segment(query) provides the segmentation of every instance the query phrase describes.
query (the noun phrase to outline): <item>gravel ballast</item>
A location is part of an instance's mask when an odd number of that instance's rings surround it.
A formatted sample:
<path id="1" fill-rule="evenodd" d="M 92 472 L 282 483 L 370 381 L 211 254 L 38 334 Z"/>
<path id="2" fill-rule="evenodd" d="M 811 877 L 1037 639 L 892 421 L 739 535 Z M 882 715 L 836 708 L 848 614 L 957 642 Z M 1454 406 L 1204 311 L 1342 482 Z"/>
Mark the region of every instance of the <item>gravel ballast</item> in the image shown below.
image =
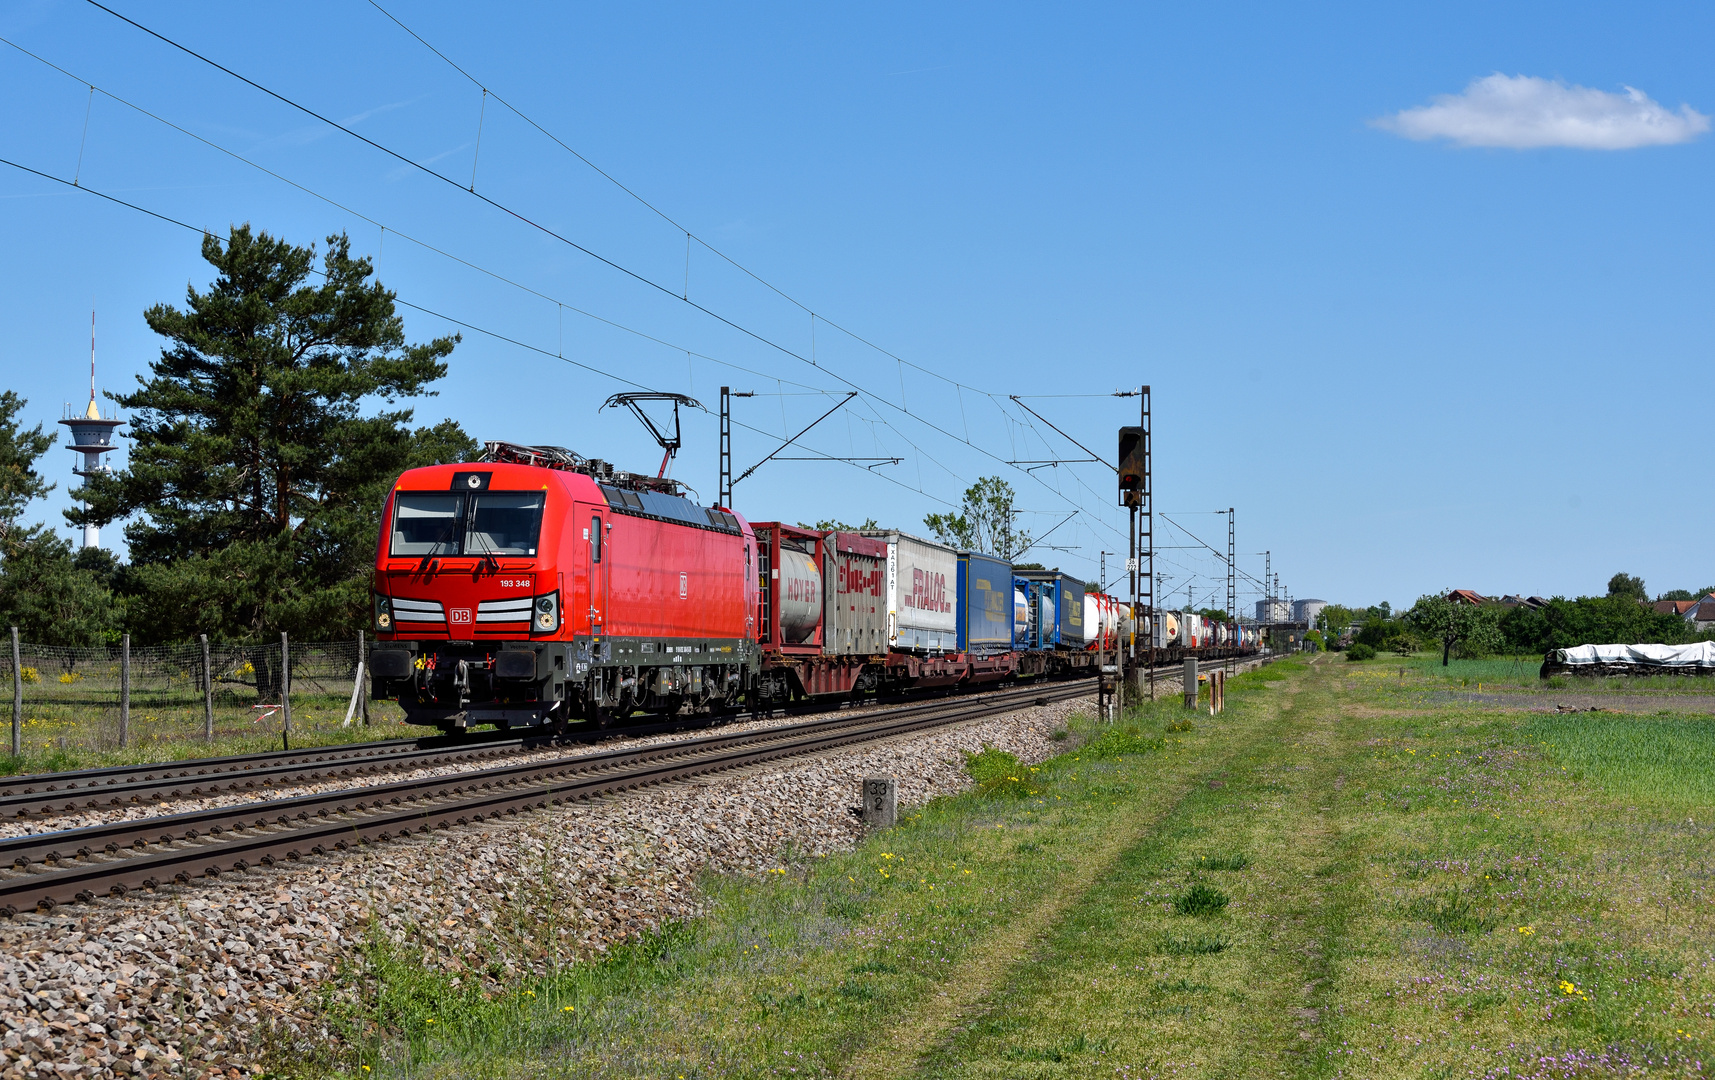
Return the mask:
<path id="1" fill-rule="evenodd" d="M 784 855 L 814 857 L 855 844 L 864 830 L 853 814 L 863 776 L 895 776 L 902 807 L 966 788 L 963 755 L 991 745 L 1036 763 L 1056 751 L 1050 735 L 1075 713 L 1092 711 L 1093 699 L 1082 698 L 812 756 L 775 762 L 391 844 L 367 846 L 352 855 L 249 871 L 241 879 L 160 890 L 0 923 L 0 1077 L 201 1075 L 254 1064 L 260 1031 L 275 1030 L 325 1042 L 312 997 L 368 933 L 379 933 L 435 967 L 497 987 L 593 953 L 668 921 L 695 917 L 701 908 L 695 877 L 706 869 L 750 874 L 778 868 Z"/>

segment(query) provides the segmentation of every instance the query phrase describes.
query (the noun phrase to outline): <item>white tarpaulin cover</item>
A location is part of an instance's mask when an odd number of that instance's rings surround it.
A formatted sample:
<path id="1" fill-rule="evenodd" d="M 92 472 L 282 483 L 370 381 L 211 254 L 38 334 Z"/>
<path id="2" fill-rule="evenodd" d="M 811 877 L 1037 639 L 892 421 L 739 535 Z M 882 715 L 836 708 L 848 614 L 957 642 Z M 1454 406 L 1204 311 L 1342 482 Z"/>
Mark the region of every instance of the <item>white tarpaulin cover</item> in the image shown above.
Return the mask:
<path id="1" fill-rule="evenodd" d="M 1685 645 L 1666 645 L 1658 644 L 1624 645 L 1619 644 L 1587 645 L 1557 650 L 1558 662 L 1570 665 L 1593 664 L 1633 664 L 1642 666 L 1715 668 L 1715 642 L 1706 641 Z"/>

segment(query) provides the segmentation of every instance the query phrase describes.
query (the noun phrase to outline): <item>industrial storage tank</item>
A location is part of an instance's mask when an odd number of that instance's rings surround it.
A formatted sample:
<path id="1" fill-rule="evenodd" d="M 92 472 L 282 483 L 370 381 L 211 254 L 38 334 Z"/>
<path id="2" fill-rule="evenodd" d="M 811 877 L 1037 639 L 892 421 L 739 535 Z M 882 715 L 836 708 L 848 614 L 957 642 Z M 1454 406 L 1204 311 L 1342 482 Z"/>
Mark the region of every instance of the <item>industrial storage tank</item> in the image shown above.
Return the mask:
<path id="1" fill-rule="evenodd" d="M 914 652 L 950 652 L 957 649 L 957 553 L 949 547 L 895 530 L 864 531 L 860 535 L 887 543 L 885 594 L 890 649 Z"/>
<path id="2" fill-rule="evenodd" d="M 1015 648 L 1029 648 L 1029 635 L 1031 624 L 1031 611 L 1028 584 L 1020 579 L 1013 578 L 1014 636 Z"/>
<path id="3" fill-rule="evenodd" d="M 976 657 L 1008 652 L 1012 650 L 1015 613 L 1012 603 L 1012 568 L 1009 562 L 980 553 L 966 552 L 958 554 L 957 593 L 957 648 L 962 652 Z"/>

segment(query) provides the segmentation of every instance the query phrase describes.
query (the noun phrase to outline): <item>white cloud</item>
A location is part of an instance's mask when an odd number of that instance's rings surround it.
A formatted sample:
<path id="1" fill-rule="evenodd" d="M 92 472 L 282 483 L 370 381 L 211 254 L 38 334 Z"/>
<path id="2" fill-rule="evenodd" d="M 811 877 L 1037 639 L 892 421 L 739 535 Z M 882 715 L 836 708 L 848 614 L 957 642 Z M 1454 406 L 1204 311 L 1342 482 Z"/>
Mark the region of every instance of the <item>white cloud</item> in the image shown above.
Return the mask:
<path id="1" fill-rule="evenodd" d="M 1686 142 L 1710 130 L 1710 117 L 1682 104 L 1677 111 L 1668 110 L 1634 87 L 1615 93 L 1529 76 L 1508 76 L 1498 73 L 1473 80 L 1461 94 L 1437 95 L 1431 103 L 1374 120 L 1373 125 L 1414 140 L 1445 138 L 1460 145 L 1510 148 L 1567 147 L 1583 149 L 1614 150 Z"/>

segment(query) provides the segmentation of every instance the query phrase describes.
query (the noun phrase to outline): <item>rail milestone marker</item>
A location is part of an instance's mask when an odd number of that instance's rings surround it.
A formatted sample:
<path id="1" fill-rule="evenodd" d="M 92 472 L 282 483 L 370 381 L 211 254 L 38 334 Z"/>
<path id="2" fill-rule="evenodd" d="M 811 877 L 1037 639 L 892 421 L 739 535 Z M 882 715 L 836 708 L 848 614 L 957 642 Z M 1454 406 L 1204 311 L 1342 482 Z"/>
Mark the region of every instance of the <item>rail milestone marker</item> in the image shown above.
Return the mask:
<path id="1" fill-rule="evenodd" d="M 862 785 L 862 819 L 866 825 L 879 828 L 891 828 L 897 823 L 897 781 L 892 777 L 881 778 L 866 778 Z"/>

